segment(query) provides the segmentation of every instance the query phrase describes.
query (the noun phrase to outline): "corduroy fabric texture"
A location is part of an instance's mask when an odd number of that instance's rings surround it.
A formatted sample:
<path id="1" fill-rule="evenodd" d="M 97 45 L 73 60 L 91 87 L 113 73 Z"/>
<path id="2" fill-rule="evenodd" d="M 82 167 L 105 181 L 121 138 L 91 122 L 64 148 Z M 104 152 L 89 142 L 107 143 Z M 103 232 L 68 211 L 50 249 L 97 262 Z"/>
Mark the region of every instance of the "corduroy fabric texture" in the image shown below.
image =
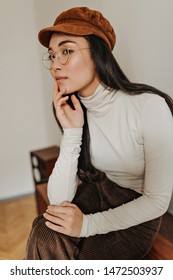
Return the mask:
<path id="1" fill-rule="evenodd" d="M 39 216 L 35 220 L 28 240 L 25 259 L 28 260 L 70 260 L 74 259 L 79 260 L 113 260 L 117 259 L 126 260 L 143 259 L 149 251 L 159 230 L 162 218 L 161 217 L 124 230 L 114 231 L 107 234 L 103 234 L 87 237 L 89 238 L 75 238 L 64 235 L 51 230 L 45 226 L 45 220 L 43 216 Z M 105 177 L 103 176 L 102 180 L 95 184 L 84 183 L 80 185 L 73 201 L 83 212 L 85 214 L 94 213 L 116 207 L 135 199 L 141 195 L 132 190 L 120 187 Z"/>
<path id="2" fill-rule="evenodd" d="M 90 9 L 86 7 L 75 7 L 61 13 L 56 19 L 53 26 L 45 28 L 40 31 L 38 35 L 39 40 L 42 45 L 48 48 L 49 46 L 49 42 L 53 32 L 57 32 L 65 34 L 80 36 L 89 35 L 93 34 L 103 39 L 109 46 L 111 50 L 113 49 L 116 41 L 116 36 L 114 30 L 111 25 L 109 21 L 98 11 Z"/>

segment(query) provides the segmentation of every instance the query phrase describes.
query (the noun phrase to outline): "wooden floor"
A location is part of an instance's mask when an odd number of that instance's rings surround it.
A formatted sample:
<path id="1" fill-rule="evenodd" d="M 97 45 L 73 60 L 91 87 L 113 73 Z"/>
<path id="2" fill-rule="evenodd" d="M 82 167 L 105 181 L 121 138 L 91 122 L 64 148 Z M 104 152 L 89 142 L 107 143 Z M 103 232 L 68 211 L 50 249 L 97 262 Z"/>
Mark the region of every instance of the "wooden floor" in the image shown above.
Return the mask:
<path id="1" fill-rule="evenodd" d="M 33 195 L 29 196 L 22 198 L 0 203 L 0 260 L 21 260 L 24 258 L 27 239 L 30 231 L 33 219 L 37 216 L 36 205 L 35 199 Z"/>
<path id="2" fill-rule="evenodd" d="M 21 260 L 24 258 L 27 239 L 30 231 L 33 219 L 37 216 L 37 213 L 35 197 L 33 195 L 26 197 L 1 203 L 0 204 L 0 260 Z M 160 247 L 161 244 L 159 243 L 160 250 L 167 250 L 173 247 L 173 215 L 166 213 L 163 218 L 163 220 L 160 231 L 159 236 L 164 237 L 164 241 L 168 243 L 168 246 Z M 171 251 L 171 258 L 167 258 L 172 260 L 172 248 Z M 160 242 L 158 238 L 158 242 Z"/>

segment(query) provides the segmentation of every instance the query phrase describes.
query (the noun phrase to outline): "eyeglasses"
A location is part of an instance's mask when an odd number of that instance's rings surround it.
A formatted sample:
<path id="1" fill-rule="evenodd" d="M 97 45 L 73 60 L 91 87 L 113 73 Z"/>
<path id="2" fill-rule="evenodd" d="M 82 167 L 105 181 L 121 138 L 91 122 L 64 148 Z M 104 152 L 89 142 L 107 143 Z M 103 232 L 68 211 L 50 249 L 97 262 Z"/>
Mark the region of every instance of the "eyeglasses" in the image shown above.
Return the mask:
<path id="1" fill-rule="evenodd" d="M 89 49 L 89 47 L 77 49 L 77 50 L 75 49 L 62 47 L 61 49 L 61 46 L 57 52 L 54 52 L 50 51 L 43 54 L 42 58 L 43 64 L 45 67 L 45 68 L 49 70 L 52 69 L 52 66 L 56 58 L 58 60 L 60 64 L 64 65 L 68 63 L 71 57 L 75 52 L 87 49 Z"/>

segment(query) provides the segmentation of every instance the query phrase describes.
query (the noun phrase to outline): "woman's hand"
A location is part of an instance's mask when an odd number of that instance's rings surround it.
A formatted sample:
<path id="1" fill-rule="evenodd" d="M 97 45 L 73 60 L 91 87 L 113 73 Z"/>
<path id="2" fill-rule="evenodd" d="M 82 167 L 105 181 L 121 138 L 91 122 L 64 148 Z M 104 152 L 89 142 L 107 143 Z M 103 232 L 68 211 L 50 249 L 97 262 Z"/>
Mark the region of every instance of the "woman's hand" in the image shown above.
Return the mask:
<path id="1" fill-rule="evenodd" d="M 58 232 L 74 237 L 79 237 L 81 231 L 83 219 L 83 214 L 79 208 L 76 205 L 66 201 L 64 202 L 63 202 L 59 205 L 51 205 L 49 206 L 44 214 L 45 219 L 47 219 L 46 226 L 55 231 Z"/>
<path id="2" fill-rule="evenodd" d="M 54 92 L 54 96 L 53 101 L 56 113 L 56 115 L 63 129 L 64 128 L 82 128 L 84 123 L 84 120 L 83 111 L 79 101 L 74 95 L 71 96 L 71 100 L 75 109 L 74 111 L 66 102 L 68 100 L 69 96 L 64 96 L 66 93 L 65 89 L 61 91 L 59 91 L 57 83 L 55 81 Z"/>

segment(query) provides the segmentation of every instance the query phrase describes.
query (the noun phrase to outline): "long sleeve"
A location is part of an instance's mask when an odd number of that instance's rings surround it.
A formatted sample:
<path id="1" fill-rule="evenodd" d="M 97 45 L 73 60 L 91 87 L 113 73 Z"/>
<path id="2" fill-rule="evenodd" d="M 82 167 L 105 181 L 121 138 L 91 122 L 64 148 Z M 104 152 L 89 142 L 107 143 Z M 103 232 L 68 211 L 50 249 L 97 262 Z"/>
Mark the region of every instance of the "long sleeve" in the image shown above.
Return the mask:
<path id="1" fill-rule="evenodd" d="M 77 186 L 77 174 L 78 158 L 80 153 L 81 147 L 80 149 L 82 138 L 82 134 L 83 128 L 74 128 L 72 129 L 64 129 L 64 132 L 62 136 L 60 148 L 60 154 L 56 162 L 52 173 L 49 178 L 48 183 L 48 197 L 51 204 L 57 205 L 66 200 L 71 202 L 76 192 Z"/>
<path id="2" fill-rule="evenodd" d="M 139 198 L 128 203 L 113 209 L 109 209 L 108 211 L 101 212 L 89 215 L 84 215 L 82 231 L 80 236 L 85 237 L 97 234 L 101 234 L 128 228 L 163 215 L 168 208 L 170 201 L 173 185 L 173 119 L 170 111 L 167 105 L 163 99 L 154 97 L 147 101 L 143 109 L 141 120 L 141 134 L 143 139 L 143 143 L 145 162 L 144 184 L 142 194 Z"/>

